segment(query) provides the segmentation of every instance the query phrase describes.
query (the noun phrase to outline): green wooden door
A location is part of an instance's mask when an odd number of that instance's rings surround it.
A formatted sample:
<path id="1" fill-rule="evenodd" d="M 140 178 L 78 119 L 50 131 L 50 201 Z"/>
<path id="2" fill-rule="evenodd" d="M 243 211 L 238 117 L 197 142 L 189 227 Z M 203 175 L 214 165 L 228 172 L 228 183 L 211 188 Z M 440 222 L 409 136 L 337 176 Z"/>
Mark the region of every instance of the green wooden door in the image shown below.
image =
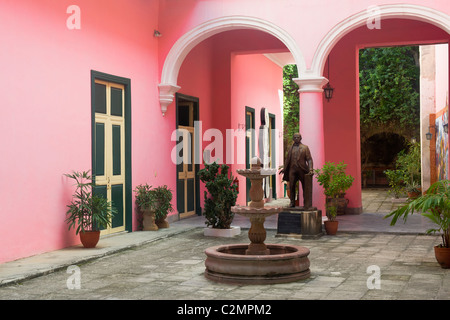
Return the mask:
<path id="1" fill-rule="evenodd" d="M 95 120 L 94 137 L 93 141 L 94 145 L 94 158 L 95 164 L 93 173 L 95 177 L 95 187 L 94 192 L 107 198 L 117 210 L 117 214 L 112 219 L 111 227 L 102 230 L 102 234 L 108 234 L 125 230 L 125 119 L 124 115 L 125 109 L 125 91 L 123 85 L 99 80 L 95 80 Z"/>

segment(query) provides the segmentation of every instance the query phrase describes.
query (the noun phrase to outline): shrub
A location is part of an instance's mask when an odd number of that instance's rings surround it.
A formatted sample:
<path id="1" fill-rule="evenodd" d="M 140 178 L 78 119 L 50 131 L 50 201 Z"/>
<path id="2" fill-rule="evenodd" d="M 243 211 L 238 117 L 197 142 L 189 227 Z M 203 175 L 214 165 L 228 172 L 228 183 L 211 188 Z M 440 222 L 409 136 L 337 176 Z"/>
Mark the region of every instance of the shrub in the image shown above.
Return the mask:
<path id="1" fill-rule="evenodd" d="M 204 194 L 205 199 L 204 208 L 204 215 L 206 219 L 206 225 L 213 228 L 224 229 L 229 229 L 235 214 L 231 211 L 231 207 L 235 205 L 237 197 L 237 186 L 233 182 L 233 176 L 229 176 L 229 168 L 226 164 L 219 165 L 215 162 L 211 164 L 205 164 L 204 169 L 199 170 L 198 174 L 201 181 L 204 182 L 207 190 Z"/>

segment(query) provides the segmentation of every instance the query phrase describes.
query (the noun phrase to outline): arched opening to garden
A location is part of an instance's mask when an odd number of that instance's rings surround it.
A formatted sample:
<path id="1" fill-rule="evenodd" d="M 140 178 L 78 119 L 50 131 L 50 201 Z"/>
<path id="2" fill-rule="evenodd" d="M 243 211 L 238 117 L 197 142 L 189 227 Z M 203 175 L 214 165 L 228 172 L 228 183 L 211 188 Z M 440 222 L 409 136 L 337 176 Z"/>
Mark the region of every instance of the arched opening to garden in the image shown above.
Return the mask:
<path id="1" fill-rule="evenodd" d="M 339 40 L 335 42 L 324 62 L 323 69 L 323 75 L 329 79 L 330 85 L 334 88 L 333 97 L 328 101 L 324 100 L 325 161 L 348 163 L 348 169 L 353 176 L 357 177 L 356 182 L 348 192 L 350 213 L 362 213 L 361 198 L 362 187 L 368 182 L 364 180 L 364 167 L 366 158 L 363 152 L 364 143 L 373 142 L 377 139 L 381 139 L 381 132 L 390 132 L 409 139 L 416 136 L 416 141 L 421 143 L 425 140 L 428 129 L 435 130 L 435 124 L 427 121 L 419 110 L 413 111 L 403 107 L 412 106 L 412 95 L 401 91 L 405 86 L 400 83 L 388 83 L 393 78 L 380 72 L 379 78 L 374 81 L 380 83 L 386 82 L 385 88 L 377 93 L 381 97 L 377 102 L 373 95 L 363 102 L 372 105 L 373 109 L 366 114 L 367 123 L 360 122 L 365 111 L 360 107 L 364 99 L 360 96 L 361 90 L 360 57 L 362 49 L 367 52 L 381 50 L 388 47 L 395 47 L 399 50 L 407 50 L 412 47 L 435 44 L 449 44 L 449 33 L 438 26 L 432 20 L 416 19 L 412 16 L 408 18 L 385 18 L 381 13 L 380 29 L 371 29 L 365 24 L 356 27 L 351 30 L 345 29 Z M 385 115 L 391 115 L 396 112 L 399 117 L 393 124 L 384 124 L 381 118 L 372 117 L 380 107 Z M 386 102 L 386 93 L 397 90 L 401 90 L 396 94 L 399 99 Z M 448 79 L 448 56 L 447 52 L 444 73 Z M 418 123 L 414 126 L 408 126 L 406 122 L 412 119 Z M 391 143 L 386 142 L 377 147 L 380 151 Z M 448 80 L 442 88 L 446 95 L 448 91 Z M 427 98 L 436 97 L 436 94 L 430 94 Z M 407 120 L 401 116 L 412 116 Z M 416 101 L 421 99 L 416 96 Z M 398 53 L 397 59 L 402 53 Z M 385 62 L 382 66 L 387 67 Z M 433 167 L 434 162 L 429 165 Z"/>

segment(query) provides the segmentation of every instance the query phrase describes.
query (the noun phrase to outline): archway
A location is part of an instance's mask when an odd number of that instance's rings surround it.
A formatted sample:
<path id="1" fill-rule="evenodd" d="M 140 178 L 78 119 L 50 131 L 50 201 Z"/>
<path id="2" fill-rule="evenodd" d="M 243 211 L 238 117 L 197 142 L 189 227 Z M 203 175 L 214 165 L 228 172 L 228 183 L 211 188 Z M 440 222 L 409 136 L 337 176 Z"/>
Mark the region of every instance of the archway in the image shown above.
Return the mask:
<path id="1" fill-rule="evenodd" d="M 416 5 L 406 4 L 396 4 L 390 5 L 371 6 L 366 10 L 355 14 L 342 21 L 331 30 L 327 34 L 321 41 L 314 56 L 309 73 L 317 75 L 322 75 L 329 54 L 332 49 L 346 34 L 359 27 L 372 23 L 375 19 L 379 19 L 381 27 L 384 19 L 410 19 L 429 23 L 449 33 L 450 33 L 450 17 L 446 14 L 431 8 Z"/>
<path id="2" fill-rule="evenodd" d="M 180 37 L 172 47 L 167 56 L 164 63 L 161 76 L 161 82 L 159 86 L 161 111 L 164 116 L 168 105 L 173 102 L 174 95 L 180 88 L 177 84 L 178 73 L 185 58 L 194 47 L 202 41 L 216 34 L 226 31 L 241 29 L 251 29 L 265 32 L 279 39 L 288 49 L 291 53 L 298 68 L 300 73 L 306 70 L 306 66 L 303 55 L 292 37 L 284 30 L 272 23 L 255 17 L 237 16 L 230 16 L 211 20 L 200 25 Z"/>
<path id="3" fill-rule="evenodd" d="M 359 49 L 369 47 L 431 44 L 449 42 L 449 20 L 448 16 L 435 10 L 423 7 L 410 5 L 389 5 L 377 7 L 382 29 L 369 29 L 366 24 L 371 17 L 370 12 L 361 12 L 350 17 L 333 28 L 321 42 L 317 50 L 309 74 L 316 74 L 319 78 L 322 74 L 330 79 L 330 83 L 335 89 L 333 99 L 329 102 L 325 101 L 323 106 L 325 139 L 324 138 L 326 161 L 336 162 L 343 161 L 349 164 L 348 168 L 351 174 L 356 178 L 354 184 L 347 194 L 350 199 L 349 207 L 353 210 L 349 213 L 362 213 L 361 190 L 362 183 L 361 176 L 361 164 L 359 124 L 359 87 L 357 53 Z M 329 75 L 327 65 L 330 60 L 330 68 Z"/>

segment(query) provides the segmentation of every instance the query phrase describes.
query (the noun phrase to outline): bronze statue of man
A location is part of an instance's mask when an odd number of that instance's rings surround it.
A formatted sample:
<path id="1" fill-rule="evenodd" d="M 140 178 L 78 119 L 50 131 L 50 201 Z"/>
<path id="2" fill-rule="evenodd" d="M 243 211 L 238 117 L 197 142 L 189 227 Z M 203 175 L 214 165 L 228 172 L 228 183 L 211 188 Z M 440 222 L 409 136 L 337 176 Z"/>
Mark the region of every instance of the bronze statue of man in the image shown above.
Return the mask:
<path id="1" fill-rule="evenodd" d="M 290 207 L 295 207 L 296 187 L 297 182 L 300 181 L 302 186 L 304 209 L 308 209 L 312 208 L 312 177 L 314 173 L 313 168 L 313 160 L 308 146 L 301 143 L 302 137 L 298 132 L 293 135 L 293 143 L 289 150 L 287 157 L 285 160 L 284 167 L 279 173 L 284 175 L 282 179 L 289 182 L 290 196 Z"/>

